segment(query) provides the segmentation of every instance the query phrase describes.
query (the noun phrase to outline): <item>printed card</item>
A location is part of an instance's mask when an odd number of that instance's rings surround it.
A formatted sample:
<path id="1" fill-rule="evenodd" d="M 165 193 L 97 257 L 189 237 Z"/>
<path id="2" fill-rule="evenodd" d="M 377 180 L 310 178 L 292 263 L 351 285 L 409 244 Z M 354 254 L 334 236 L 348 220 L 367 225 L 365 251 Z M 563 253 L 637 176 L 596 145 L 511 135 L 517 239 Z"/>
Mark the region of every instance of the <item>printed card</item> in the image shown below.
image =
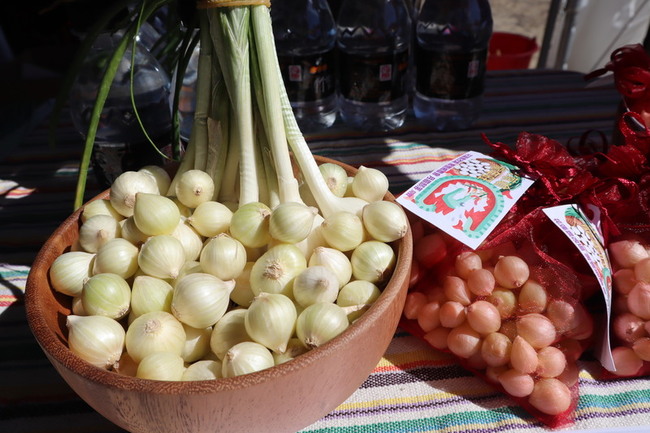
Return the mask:
<path id="1" fill-rule="evenodd" d="M 477 152 L 467 152 L 442 166 L 425 177 L 396 199 L 405 208 L 444 231 L 469 247 L 475 249 L 482 243 L 518 200 L 532 184 L 533 180 L 519 176 L 516 167 Z"/>
<path id="2" fill-rule="evenodd" d="M 614 369 L 609 333 L 610 325 L 612 290 L 612 272 L 611 263 L 606 250 L 600 226 L 600 211 L 595 207 L 589 206 L 593 218 L 589 219 L 578 205 L 563 205 L 544 209 L 545 213 L 549 218 L 575 245 L 586 260 L 597 278 L 605 300 L 607 323 L 603 330 L 602 335 L 598 340 L 596 346 L 597 355 L 603 366 L 610 370 Z"/>

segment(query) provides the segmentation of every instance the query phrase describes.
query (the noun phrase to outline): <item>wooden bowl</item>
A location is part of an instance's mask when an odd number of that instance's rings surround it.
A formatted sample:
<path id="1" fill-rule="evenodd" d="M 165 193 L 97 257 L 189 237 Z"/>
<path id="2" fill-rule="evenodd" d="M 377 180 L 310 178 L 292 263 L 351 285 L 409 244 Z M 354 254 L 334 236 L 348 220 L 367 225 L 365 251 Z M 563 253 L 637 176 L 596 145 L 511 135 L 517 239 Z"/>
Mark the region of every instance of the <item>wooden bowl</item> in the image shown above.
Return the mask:
<path id="1" fill-rule="evenodd" d="M 27 280 L 25 302 L 28 322 L 35 337 L 53 366 L 77 394 L 99 413 L 115 424 L 131 432 L 159 432 L 184 433 L 213 432 L 294 432 L 311 424 L 326 415 L 347 399 L 371 373 L 383 355 L 395 332 L 405 301 L 412 257 L 412 240 L 410 232 L 395 245 L 398 255 L 396 267 L 390 281 L 372 307 L 343 333 L 326 344 L 281 365 L 252 374 L 209 381 L 185 382 L 171 382 L 140 379 L 97 368 L 73 354 L 67 347 L 66 317 L 71 313 L 71 298 L 54 291 L 49 282 L 48 271 L 55 258 L 70 249 L 77 239 L 81 208 L 64 221 L 50 237 L 37 256 Z M 336 162 L 353 175 L 356 171 L 353 167 Z M 317 157 L 319 163 L 336 161 Z M 96 198 L 107 198 L 107 191 Z M 387 195 L 386 200 L 394 200 L 393 195 Z"/>

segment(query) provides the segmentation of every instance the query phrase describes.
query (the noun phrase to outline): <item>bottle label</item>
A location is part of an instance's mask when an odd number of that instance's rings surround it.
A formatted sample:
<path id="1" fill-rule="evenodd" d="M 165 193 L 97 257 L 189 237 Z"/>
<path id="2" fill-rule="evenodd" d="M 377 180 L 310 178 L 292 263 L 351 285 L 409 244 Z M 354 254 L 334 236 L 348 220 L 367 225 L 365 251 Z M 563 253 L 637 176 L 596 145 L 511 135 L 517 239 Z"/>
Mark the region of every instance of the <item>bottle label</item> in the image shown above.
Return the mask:
<path id="1" fill-rule="evenodd" d="M 466 99 L 478 96 L 483 93 L 486 68 L 487 49 L 470 52 L 442 52 L 426 50 L 418 45 L 416 51 L 417 70 L 416 75 L 416 91 L 424 96 L 442 99 Z"/>
<path id="2" fill-rule="evenodd" d="M 334 55 L 333 50 L 329 52 L 306 56 L 278 56 L 283 79 L 289 100 L 292 102 L 312 102 L 324 99 L 334 94 L 335 90 Z"/>
<path id="3" fill-rule="evenodd" d="M 340 52 L 340 86 L 342 95 L 346 98 L 354 101 L 379 103 L 380 102 L 389 102 L 405 95 L 406 93 L 408 62 L 408 50 L 392 54 L 378 55 L 369 56 L 355 55 Z"/>

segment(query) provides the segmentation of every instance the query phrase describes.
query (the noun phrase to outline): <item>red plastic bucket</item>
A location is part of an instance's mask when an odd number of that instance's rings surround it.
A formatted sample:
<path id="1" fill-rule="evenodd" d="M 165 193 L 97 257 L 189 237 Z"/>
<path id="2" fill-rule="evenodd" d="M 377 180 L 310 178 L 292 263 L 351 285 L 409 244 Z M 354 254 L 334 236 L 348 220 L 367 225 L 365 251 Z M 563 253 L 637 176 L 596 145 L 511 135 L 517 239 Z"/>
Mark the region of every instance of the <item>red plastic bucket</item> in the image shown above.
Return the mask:
<path id="1" fill-rule="evenodd" d="M 494 70 L 517 69 L 528 69 L 532 56 L 539 48 L 535 38 L 531 38 L 517 34 L 505 32 L 494 32 L 490 41 L 487 62 L 487 70 Z"/>

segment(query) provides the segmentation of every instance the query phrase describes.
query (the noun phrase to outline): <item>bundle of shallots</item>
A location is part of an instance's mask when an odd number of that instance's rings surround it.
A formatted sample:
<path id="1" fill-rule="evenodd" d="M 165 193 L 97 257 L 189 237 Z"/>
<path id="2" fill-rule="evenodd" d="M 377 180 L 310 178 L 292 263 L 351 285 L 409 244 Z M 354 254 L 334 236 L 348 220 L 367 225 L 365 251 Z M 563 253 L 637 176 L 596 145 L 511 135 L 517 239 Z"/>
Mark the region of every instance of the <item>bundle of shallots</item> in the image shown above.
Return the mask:
<path id="1" fill-rule="evenodd" d="M 650 375 L 650 253 L 650 165 L 648 160 L 650 150 L 650 56 L 641 44 L 621 46 L 613 51 L 607 64 L 587 75 L 587 81 L 610 72 L 613 76 L 616 87 L 621 96 L 620 116 L 617 121 L 613 136 L 616 145 L 611 147 L 606 155 L 594 154 L 592 171 L 600 180 L 600 184 L 594 191 L 593 201 L 598 201 L 610 223 L 606 228 L 606 235 L 609 239 L 607 247 L 612 265 L 612 282 L 610 326 L 611 346 L 611 365 L 603 365 L 603 378 L 610 378 Z"/>
<path id="2" fill-rule="evenodd" d="M 598 200 L 609 221 L 607 247 L 612 266 L 612 291 L 610 325 L 612 365 L 603 367 L 603 378 L 642 376 L 650 374 L 650 166 L 648 159 L 650 148 L 650 131 L 643 124 L 643 118 L 636 112 L 625 112 L 619 120 L 618 127 L 624 141 L 622 145 L 612 147 L 594 173 L 601 178 L 601 182 L 594 192 L 594 201 Z"/>
<path id="3" fill-rule="evenodd" d="M 453 354 L 463 366 L 503 391 L 548 427 L 557 428 L 571 424 L 578 397 L 578 359 L 589 345 L 593 334 L 593 319 L 583 302 L 597 290 L 596 278 L 578 249 L 559 230 L 544 212 L 545 207 L 568 203 L 579 198 L 595 184 L 596 179 L 576 162 L 561 144 L 538 135 L 524 133 L 519 137 L 514 150 L 501 143 L 489 143 L 494 150 L 494 157 L 518 168 L 518 173 L 537 180 L 477 248 L 472 249 L 422 219 L 411 216 L 414 236 L 414 269 L 401 327 L 423 339 L 433 348 Z M 568 211 L 566 221 L 570 224 L 580 224 L 576 215 Z"/>

